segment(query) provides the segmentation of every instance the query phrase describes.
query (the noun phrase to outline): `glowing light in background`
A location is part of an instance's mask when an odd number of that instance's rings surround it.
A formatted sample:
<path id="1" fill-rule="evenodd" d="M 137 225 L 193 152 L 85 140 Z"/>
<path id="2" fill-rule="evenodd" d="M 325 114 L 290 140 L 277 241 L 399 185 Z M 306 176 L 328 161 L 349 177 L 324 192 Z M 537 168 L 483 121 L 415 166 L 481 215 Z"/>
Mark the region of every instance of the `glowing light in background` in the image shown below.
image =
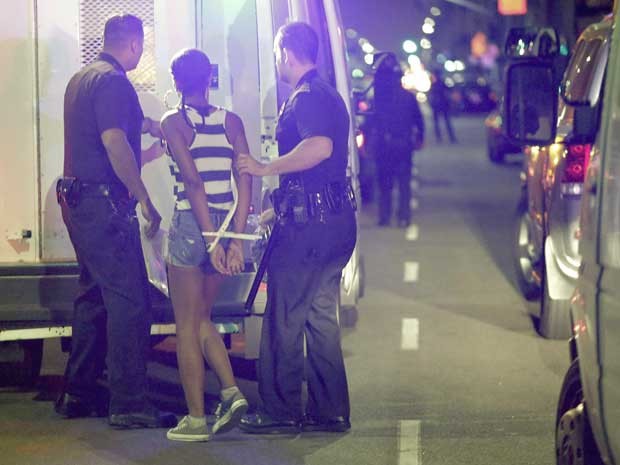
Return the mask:
<path id="1" fill-rule="evenodd" d="M 430 10 L 431 15 L 435 16 L 439 16 L 441 15 L 441 11 L 440 8 L 433 6 Z"/>
<path id="2" fill-rule="evenodd" d="M 432 34 L 435 32 L 434 28 L 435 27 L 428 23 L 424 23 L 422 27 L 422 31 L 426 34 Z"/>
<path id="3" fill-rule="evenodd" d="M 402 46 L 404 51 L 409 54 L 415 53 L 417 51 L 417 47 L 416 43 L 412 40 L 408 39 L 403 42 Z"/>
<path id="4" fill-rule="evenodd" d="M 421 61 L 419 57 L 416 55 L 412 54 L 408 56 L 408 60 L 409 66 L 413 69 L 421 65 Z"/>
<path id="5" fill-rule="evenodd" d="M 373 64 L 374 60 L 374 55 L 370 53 L 366 54 L 365 53 L 364 59 L 365 63 L 370 66 L 371 65 Z"/>
<path id="6" fill-rule="evenodd" d="M 427 50 L 431 48 L 432 46 L 432 44 L 430 40 L 425 38 L 420 41 L 420 45 L 422 48 Z"/>
<path id="7" fill-rule="evenodd" d="M 352 77 L 358 79 L 360 79 L 364 77 L 364 71 L 358 68 L 356 68 L 352 70 Z"/>
<path id="8" fill-rule="evenodd" d="M 374 52 L 375 50 L 374 46 L 368 42 L 366 42 L 362 45 L 362 49 L 365 53 L 370 54 Z"/>

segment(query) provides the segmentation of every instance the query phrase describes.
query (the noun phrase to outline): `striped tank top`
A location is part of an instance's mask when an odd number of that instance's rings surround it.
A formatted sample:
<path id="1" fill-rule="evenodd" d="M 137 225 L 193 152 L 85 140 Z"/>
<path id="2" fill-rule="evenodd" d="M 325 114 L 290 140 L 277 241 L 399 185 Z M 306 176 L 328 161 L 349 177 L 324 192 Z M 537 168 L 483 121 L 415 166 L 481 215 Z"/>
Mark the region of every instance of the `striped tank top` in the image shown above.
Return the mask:
<path id="1" fill-rule="evenodd" d="M 226 110 L 217 107 L 210 115 L 206 114 L 209 110 L 200 111 L 185 104 L 185 112 L 187 123 L 193 128 L 194 136 L 189 150 L 203 183 L 210 210 L 228 211 L 233 207 L 234 201 L 231 182 L 231 174 L 233 154 L 233 149 L 226 136 L 225 126 Z M 175 210 L 190 210 L 191 206 L 186 194 L 182 177 L 177 164 L 169 151 L 170 171 L 174 178 L 174 194 L 176 199 Z"/>

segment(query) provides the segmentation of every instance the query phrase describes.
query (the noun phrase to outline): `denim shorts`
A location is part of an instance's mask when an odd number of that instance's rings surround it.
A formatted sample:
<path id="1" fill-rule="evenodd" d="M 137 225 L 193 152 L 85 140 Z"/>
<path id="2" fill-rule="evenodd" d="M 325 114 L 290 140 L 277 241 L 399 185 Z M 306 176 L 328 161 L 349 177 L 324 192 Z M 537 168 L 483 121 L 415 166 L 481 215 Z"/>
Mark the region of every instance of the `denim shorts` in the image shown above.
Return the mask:
<path id="1" fill-rule="evenodd" d="M 167 262 L 172 265 L 182 267 L 197 267 L 207 274 L 213 274 L 217 272 L 210 262 L 210 258 L 207 249 L 207 244 L 193 213 L 191 210 L 175 210 L 171 223 L 168 235 L 168 249 Z M 211 220 L 215 229 L 218 230 L 222 224 L 226 216 L 226 212 L 219 211 L 210 213 Z M 226 249 L 231 239 L 222 239 L 218 242 Z"/>

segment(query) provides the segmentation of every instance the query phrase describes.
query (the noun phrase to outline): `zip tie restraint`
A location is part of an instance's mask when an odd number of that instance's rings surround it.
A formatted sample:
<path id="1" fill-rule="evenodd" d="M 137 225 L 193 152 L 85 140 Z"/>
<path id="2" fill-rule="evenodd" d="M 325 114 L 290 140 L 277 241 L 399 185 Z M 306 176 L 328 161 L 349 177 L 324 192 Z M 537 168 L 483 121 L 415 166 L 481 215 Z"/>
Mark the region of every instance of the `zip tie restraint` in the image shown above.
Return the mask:
<path id="1" fill-rule="evenodd" d="M 237 209 L 238 203 L 238 191 L 234 176 L 233 167 L 231 170 L 231 184 L 234 202 L 232 207 L 227 214 L 218 231 L 201 232 L 203 237 L 216 237 L 211 243 L 208 244 L 207 252 L 210 253 L 215 249 L 221 238 L 227 238 L 245 240 L 257 240 L 263 237 L 259 235 L 229 232 L 227 230 Z"/>

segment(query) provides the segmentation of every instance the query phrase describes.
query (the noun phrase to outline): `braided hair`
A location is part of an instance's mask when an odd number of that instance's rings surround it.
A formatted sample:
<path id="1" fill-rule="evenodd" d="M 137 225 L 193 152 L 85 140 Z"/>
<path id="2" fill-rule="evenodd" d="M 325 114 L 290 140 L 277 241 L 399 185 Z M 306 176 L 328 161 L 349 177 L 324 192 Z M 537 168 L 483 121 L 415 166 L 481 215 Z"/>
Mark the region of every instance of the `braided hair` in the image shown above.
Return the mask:
<path id="1" fill-rule="evenodd" d="M 189 122 L 186 112 L 185 103 L 186 97 L 190 95 L 205 93 L 209 84 L 211 73 L 211 63 L 207 55 L 203 52 L 197 49 L 183 49 L 176 54 L 173 58 L 170 65 L 170 71 L 173 77 L 177 90 L 181 93 L 180 110 L 184 119 Z"/>

